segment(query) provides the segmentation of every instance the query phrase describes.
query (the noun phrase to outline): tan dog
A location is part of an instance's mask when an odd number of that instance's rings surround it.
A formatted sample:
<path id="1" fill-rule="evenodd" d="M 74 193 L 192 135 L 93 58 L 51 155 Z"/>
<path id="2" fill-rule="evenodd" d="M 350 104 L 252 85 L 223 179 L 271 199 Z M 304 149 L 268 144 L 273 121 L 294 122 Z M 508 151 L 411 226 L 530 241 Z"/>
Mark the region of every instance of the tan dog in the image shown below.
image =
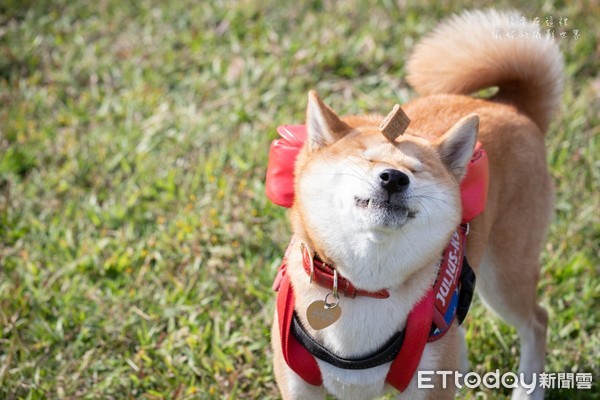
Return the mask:
<path id="1" fill-rule="evenodd" d="M 471 222 L 467 243 L 467 257 L 477 276 L 477 290 L 485 304 L 518 330 L 521 342 L 519 370 L 528 378 L 544 369 L 547 313 L 535 300 L 540 267 L 539 256 L 553 208 L 553 187 L 546 165 L 544 134 L 559 103 L 562 87 L 562 59 L 554 42 L 532 37 L 497 38 L 499 32 L 506 32 L 509 15 L 490 11 L 465 13 L 442 24 L 418 45 L 408 64 L 409 82 L 423 96 L 403 106 L 411 122 L 405 133 L 392 141 L 379 131 L 382 115 L 339 117 L 312 92 L 309 96 L 307 115 L 308 140 L 296 163 L 295 201 L 290 214 L 295 238 L 287 252 L 288 272 L 295 295 L 295 311 L 303 327 L 314 340 L 339 357 L 356 358 L 375 351 L 405 326 L 409 312 L 435 281 L 440 256 L 461 219 L 459 185 L 478 139 L 483 145 L 491 160 L 487 209 Z M 294 373 L 283 358 L 276 314 L 272 334 L 276 378 L 284 399 L 324 398 L 327 392 L 340 399 L 364 399 L 379 396 L 391 388 L 384 381 L 391 363 L 360 370 L 342 369 L 317 359 L 323 381 L 321 386 L 313 386 Z M 388 290 L 388 299 L 339 297 L 341 313 L 336 323 L 317 331 L 307 322 L 306 311 L 313 302 L 324 299 L 330 290 L 310 282 L 302 263 L 303 245 L 356 287 L 366 291 Z M 465 351 L 459 325 L 455 323 L 441 340 L 426 345 L 418 370 L 460 370 Z M 416 373 L 407 389 L 398 396 L 403 399 L 453 399 L 455 386 L 443 390 L 440 377 L 434 376 L 433 389 L 418 389 Z M 466 95 L 491 86 L 499 87 L 499 93 L 489 100 L 471 98 Z M 529 396 L 523 387 L 513 390 L 513 398 L 543 398 L 543 392 L 537 389 Z M 535 26 L 521 27 L 531 33 Z"/>

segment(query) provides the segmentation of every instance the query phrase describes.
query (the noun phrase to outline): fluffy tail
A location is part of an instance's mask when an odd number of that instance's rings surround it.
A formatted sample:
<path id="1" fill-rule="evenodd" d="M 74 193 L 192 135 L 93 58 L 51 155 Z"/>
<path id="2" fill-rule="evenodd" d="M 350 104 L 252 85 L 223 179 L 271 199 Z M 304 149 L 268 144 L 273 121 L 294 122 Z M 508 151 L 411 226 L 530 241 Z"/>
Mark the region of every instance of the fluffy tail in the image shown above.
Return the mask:
<path id="1" fill-rule="evenodd" d="M 560 101 L 562 90 L 563 59 L 554 40 L 548 40 L 544 29 L 514 12 L 500 12 L 489 10 L 464 12 L 443 22 L 417 45 L 407 65 L 409 83 L 422 95 L 443 93 L 468 94 L 493 86 L 499 87 L 499 91 L 492 100 L 513 104 L 528 116 L 545 132 Z"/>

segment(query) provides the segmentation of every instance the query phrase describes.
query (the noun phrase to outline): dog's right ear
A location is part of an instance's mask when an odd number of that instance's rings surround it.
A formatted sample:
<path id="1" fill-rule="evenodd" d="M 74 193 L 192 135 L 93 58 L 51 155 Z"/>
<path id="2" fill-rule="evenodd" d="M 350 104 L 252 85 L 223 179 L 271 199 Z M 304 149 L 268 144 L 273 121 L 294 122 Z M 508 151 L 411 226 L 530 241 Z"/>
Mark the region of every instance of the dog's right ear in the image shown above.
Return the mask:
<path id="1" fill-rule="evenodd" d="M 342 121 L 335 112 L 321 101 L 316 91 L 310 91 L 308 95 L 308 99 L 306 123 L 308 136 L 308 145 L 309 151 L 313 151 L 333 143 L 341 138 L 352 129 L 352 128 Z"/>
<path id="2" fill-rule="evenodd" d="M 466 173 L 469 160 L 472 158 L 474 149 L 477 141 L 479 124 L 479 115 L 472 113 L 462 118 L 456 123 L 444 134 L 435 142 L 439 153 L 443 161 L 454 176 L 460 182 Z"/>

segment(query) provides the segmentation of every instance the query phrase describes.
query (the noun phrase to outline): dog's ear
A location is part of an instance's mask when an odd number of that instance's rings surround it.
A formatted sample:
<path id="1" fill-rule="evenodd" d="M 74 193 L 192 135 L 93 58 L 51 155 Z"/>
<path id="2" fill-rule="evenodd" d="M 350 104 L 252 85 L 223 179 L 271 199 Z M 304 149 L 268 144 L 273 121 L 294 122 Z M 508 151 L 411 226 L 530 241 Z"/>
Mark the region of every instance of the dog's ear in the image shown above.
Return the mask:
<path id="1" fill-rule="evenodd" d="M 477 140 L 479 123 L 479 116 L 476 114 L 470 114 L 457 122 L 434 143 L 443 162 L 456 178 L 459 182 L 464 177 L 468 163 L 472 157 Z"/>
<path id="2" fill-rule="evenodd" d="M 308 100 L 306 122 L 308 137 L 309 152 L 328 145 L 338 140 L 351 130 L 349 126 L 341 120 L 337 114 L 333 110 L 323 103 L 315 91 L 310 91 L 308 95 Z"/>

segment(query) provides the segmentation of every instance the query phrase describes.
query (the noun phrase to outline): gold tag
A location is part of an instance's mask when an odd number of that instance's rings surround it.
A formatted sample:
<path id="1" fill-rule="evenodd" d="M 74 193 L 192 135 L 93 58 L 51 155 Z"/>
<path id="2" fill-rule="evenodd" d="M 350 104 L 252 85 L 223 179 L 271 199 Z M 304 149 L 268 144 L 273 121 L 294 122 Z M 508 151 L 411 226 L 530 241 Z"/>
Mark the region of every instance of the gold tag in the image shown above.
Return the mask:
<path id="1" fill-rule="evenodd" d="M 336 303 L 332 304 L 322 300 L 318 300 L 311 303 L 307 309 L 306 313 L 307 321 L 312 328 L 316 330 L 320 330 L 328 327 L 337 321 L 341 315 L 341 307 Z"/>

